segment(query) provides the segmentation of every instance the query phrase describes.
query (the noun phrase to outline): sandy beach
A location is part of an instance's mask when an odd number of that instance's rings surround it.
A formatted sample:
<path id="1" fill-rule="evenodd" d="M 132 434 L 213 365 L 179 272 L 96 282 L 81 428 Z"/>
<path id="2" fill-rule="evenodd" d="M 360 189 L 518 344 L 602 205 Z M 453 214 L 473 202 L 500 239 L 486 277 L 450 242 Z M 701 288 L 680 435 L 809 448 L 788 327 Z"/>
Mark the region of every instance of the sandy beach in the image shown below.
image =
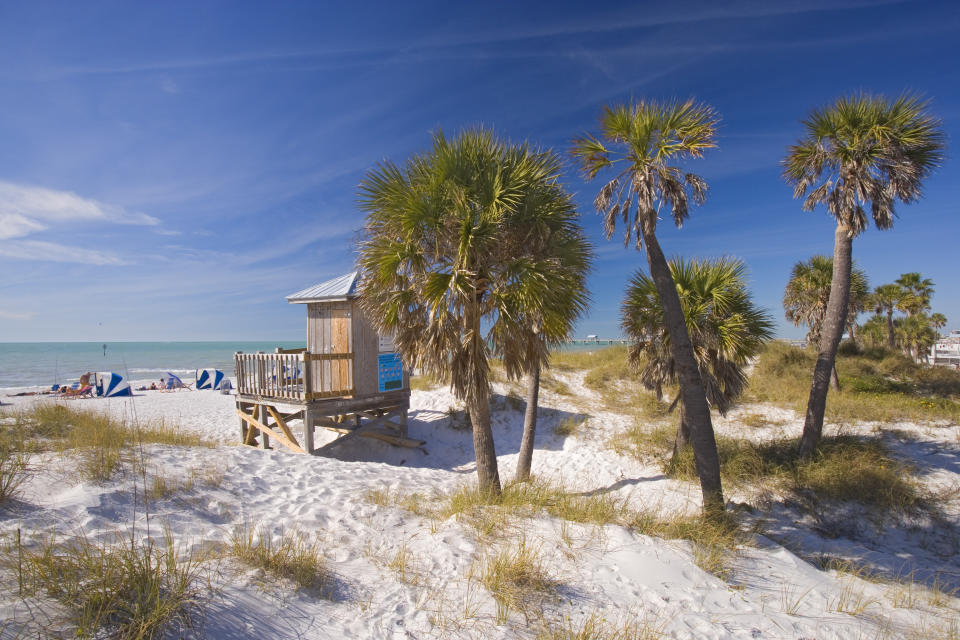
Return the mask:
<path id="1" fill-rule="evenodd" d="M 105 412 L 130 424 L 164 423 L 218 442 L 213 448 L 146 445 L 143 454 L 146 472 L 172 481 L 194 479 L 191 487 L 149 503 L 149 521 L 133 496 L 136 477 L 120 477 L 101 485 L 79 480 L 70 455 L 35 454 L 32 475 L 18 499 L 0 511 L 0 532 L 9 539 L 19 528 L 26 537 L 55 532 L 96 538 L 136 528 L 158 536 L 166 528 L 178 543 L 199 549 L 226 542 L 237 527 L 265 527 L 274 537 L 295 529 L 316 538 L 334 576 L 326 598 L 228 558 L 215 563 L 201 626 L 181 637 L 236 638 L 535 638 L 548 623 L 555 629 L 578 629 L 591 619 L 615 626 L 632 620 L 650 634 L 636 637 L 697 638 L 804 638 L 955 637 L 960 600 L 942 592 L 960 587 L 956 529 L 960 515 L 953 500 L 946 524 L 900 521 L 879 526 L 851 507 L 843 523 L 817 521 L 793 501 L 772 499 L 768 511 L 743 510 L 759 531 L 731 557 L 726 580 L 699 569 L 691 543 L 639 535 L 621 526 L 580 524 L 541 514 L 488 537 L 453 517 L 439 523 L 393 504 L 378 504 L 370 495 L 447 493 L 475 482 L 471 436 L 447 412 L 457 404 L 446 388 L 412 392 L 409 435 L 427 444 L 411 450 L 360 437 L 318 457 L 241 446 L 233 397 L 205 391 L 139 392 L 132 398 L 70 401 L 71 407 Z M 695 513 L 699 507 L 699 486 L 665 477 L 659 467 L 613 451 L 609 441 L 631 425 L 633 417 L 607 411 L 576 372 L 559 376 L 577 397 L 542 391 L 534 476 L 585 495 L 606 494 L 634 507 L 668 514 Z M 558 588 L 540 604 L 541 620 L 531 620 L 515 610 L 504 615 L 478 578 L 478 564 L 498 549 L 513 548 L 521 541 L 536 552 Z M 933 492 L 960 487 L 960 465 L 940 452 L 956 449 L 960 428 L 957 424 L 864 424 L 839 426 L 845 433 L 882 434 L 896 456 L 923 470 L 922 481 Z M 744 405 L 716 421 L 718 432 L 761 440 L 800 433 L 803 416 L 767 405 Z M 523 404 L 508 396 L 517 389 L 498 383 L 492 400 L 494 433 L 502 478 L 513 476 L 523 419 Z M 57 609 L 17 600 L 16 589 L 4 588 L 0 597 L 0 638 L 15 637 L 23 630 L 51 625 Z M 890 576 L 912 577 L 912 586 L 846 571 L 824 570 L 807 561 L 820 555 L 844 558 Z M 51 401 L 34 397 L 3 397 L 6 413 Z M 730 508 L 758 497 L 727 486 Z M 743 417 L 764 415 L 767 427 L 745 427 Z M 571 435 L 554 433 L 560 424 L 577 425 Z"/>

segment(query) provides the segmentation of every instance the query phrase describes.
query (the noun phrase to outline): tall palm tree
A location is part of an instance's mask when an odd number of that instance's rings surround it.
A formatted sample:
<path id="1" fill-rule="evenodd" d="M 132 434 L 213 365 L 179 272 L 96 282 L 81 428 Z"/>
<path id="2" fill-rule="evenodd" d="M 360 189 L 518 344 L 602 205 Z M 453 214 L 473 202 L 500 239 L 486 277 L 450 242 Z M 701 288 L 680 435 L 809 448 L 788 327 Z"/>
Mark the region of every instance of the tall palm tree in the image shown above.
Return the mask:
<path id="1" fill-rule="evenodd" d="M 540 295 L 544 286 L 549 286 L 551 295 L 545 299 L 529 299 L 524 295 L 514 296 L 512 313 L 515 323 L 513 327 L 506 324 L 501 326 L 525 336 L 527 356 L 523 362 L 511 357 L 507 350 L 498 347 L 497 352 L 508 366 L 508 374 L 519 377 L 523 364 L 527 366 L 528 387 L 523 430 L 517 465 L 516 478 L 522 481 L 529 480 L 535 437 L 541 367 L 547 362 L 547 350 L 570 337 L 575 320 L 585 311 L 588 301 L 586 278 L 592 259 L 592 248 L 577 221 L 578 215 L 571 197 L 556 183 L 531 192 L 521 205 L 521 213 L 511 240 L 517 243 L 517 252 L 525 262 L 523 277 L 517 280 L 518 285 L 536 277 L 541 282 L 528 293 Z M 506 336 L 497 345 L 512 345 L 515 341 Z"/>
<path id="2" fill-rule="evenodd" d="M 547 351 L 531 350 L 524 321 L 540 312 L 546 332 L 554 330 L 555 309 L 569 305 L 551 282 L 552 264 L 530 258 L 523 244 L 538 226 L 529 219 L 532 201 L 555 196 L 561 164 L 557 155 L 503 142 L 484 129 L 466 130 L 450 141 L 441 133 L 434 134 L 431 148 L 412 157 L 402 166 L 385 161 L 369 172 L 359 186 L 359 206 L 367 215 L 358 261 L 361 274 L 361 303 L 379 330 L 395 330 L 395 345 L 407 364 L 450 384 L 455 395 L 465 402 L 471 419 L 480 491 L 497 496 L 501 488 L 490 421 L 489 398 L 489 357 L 500 354 L 510 374 L 529 370 Z"/>
<path id="3" fill-rule="evenodd" d="M 902 296 L 898 307 L 910 316 L 930 310 L 930 301 L 934 291 L 933 281 L 928 278 L 923 278 L 921 273 L 914 272 L 902 274 L 895 282 L 902 289 Z"/>
<path id="4" fill-rule="evenodd" d="M 768 314 L 753 303 L 745 283 L 745 267 L 742 261 L 724 258 L 719 260 L 670 260 L 670 269 L 681 303 L 708 402 L 723 415 L 748 384 L 744 369 L 748 362 L 772 336 L 773 323 Z M 670 349 L 671 337 L 665 328 L 663 307 L 655 284 L 643 271 L 638 271 L 630 281 L 622 307 L 622 327 L 631 340 L 630 361 L 639 369 L 641 383 L 662 399 L 664 385 L 676 382 L 676 364 Z M 689 443 L 689 430 L 682 408 L 673 456 Z"/>
<path id="5" fill-rule="evenodd" d="M 920 197 L 922 182 L 943 159 L 944 137 L 938 120 L 927 113 L 927 103 L 909 95 L 891 101 L 883 97 L 860 94 L 841 98 L 831 105 L 813 110 L 804 122 L 805 136 L 789 149 L 784 165 L 784 177 L 794 188 L 794 197 L 804 199 L 803 209 L 812 210 L 821 203 L 836 221 L 832 285 L 822 331 L 822 338 L 813 376 L 800 449 L 801 457 L 813 455 L 821 436 L 830 375 L 846 321 L 851 275 L 852 240 L 868 227 L 868 215 L 864 207 L 868 206 L 878 229 L 887 229 L 893 225 L 895 200 L 911 203 Z"/>
<path id="6" fill-rule="evenodd" d="M 668 209 L 676 226 L 680 227 L 689 214 L 690 201 L 698 205 L 705 201 L 708 185 L 702 178 L 672 163 L 702 156 L 704 151 L 714 147 L 719 117 L 713 109 L 704 104 L 689 100 L 684 102 L 643 101 L 606 108 L 601 116 L 599 136 L 588 134 L 573 141 L 572 153 L 589 181 L 603 172 L 612 177 L 601 188 L 594 202 L 596 208 L 604 217 L 604 225 L 608 238 L 613 234 L 618 220 L 625 226 L 625 246 L 633 242 L 637 249 L 645 248 L 649 270 L 664 308 L 664 317 L 681 392 L 684 414 L 689 426 L 695 461 L 703 495 L 704 511 L 710 514 L 724 510 L 724 503 L 716 443 L 705 390 L 674 282 L 656 234 L 659 212 Z"/>
<path id="7" fill-rule="evenodd" d="M 887 346 L 891 349 L 895 349 L 895 340 L 893 316 L 894 311 L 900 307 L 903 296 L 903 290 L 899 284 L 884 284 L 876 288 L 872 294 L 871 302 L 876 314 L 886 314 L 887 342 Z"/>
<path id="8" fill-rule="evenodd" d="M 786 317 L 797 326 L 808 325 L 807 342 L 813 345 L 819 345 L 824 320 L 829 299 L 833 271 L 832 260 L 829 256 L 817 255 L 806 261 L 802 261 L 795 264 L 785 290 L 783 301 Z M 846 326 L 849 328 L 855 325 L 858 314 L 866 308 L 869 292 L 869 287 L 866 273 L 854 265 L 851 269 L 850 298 Z"/>

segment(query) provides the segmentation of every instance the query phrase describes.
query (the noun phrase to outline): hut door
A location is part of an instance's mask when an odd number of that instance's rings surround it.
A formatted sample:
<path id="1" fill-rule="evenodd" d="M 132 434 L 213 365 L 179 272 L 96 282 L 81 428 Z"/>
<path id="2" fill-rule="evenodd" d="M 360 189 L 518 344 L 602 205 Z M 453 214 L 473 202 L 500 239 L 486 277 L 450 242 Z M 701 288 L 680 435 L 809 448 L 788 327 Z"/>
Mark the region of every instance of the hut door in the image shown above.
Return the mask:
<path id="1" fill-rule="evenodd" d="M 344 354 L 343 358 L 336 359 L 331 361 L 331 385 L 333 391 L 346 391 L 352 389 L 352 356 L 348 356 L 351 352 L 350 338 L 351 334 L 351 314 L 349 310 L 343 309 L 333 309 L 331 315 L 331 352 L 335 354 Z"/>

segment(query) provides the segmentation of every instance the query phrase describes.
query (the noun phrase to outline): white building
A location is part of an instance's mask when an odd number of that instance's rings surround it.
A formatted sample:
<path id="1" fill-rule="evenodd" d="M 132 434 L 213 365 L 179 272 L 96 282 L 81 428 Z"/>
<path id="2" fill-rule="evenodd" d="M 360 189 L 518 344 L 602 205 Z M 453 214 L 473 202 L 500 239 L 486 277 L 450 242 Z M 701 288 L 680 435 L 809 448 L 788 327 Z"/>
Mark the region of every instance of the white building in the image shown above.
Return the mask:
<path id="1" fill-rule="evenodd" d="M 955 329 L 951 331 L 949 335 L 940 339 L 931 349 L 930 356 L 930 362 L 934 364 L 960 367 L 960 330 Z"/>

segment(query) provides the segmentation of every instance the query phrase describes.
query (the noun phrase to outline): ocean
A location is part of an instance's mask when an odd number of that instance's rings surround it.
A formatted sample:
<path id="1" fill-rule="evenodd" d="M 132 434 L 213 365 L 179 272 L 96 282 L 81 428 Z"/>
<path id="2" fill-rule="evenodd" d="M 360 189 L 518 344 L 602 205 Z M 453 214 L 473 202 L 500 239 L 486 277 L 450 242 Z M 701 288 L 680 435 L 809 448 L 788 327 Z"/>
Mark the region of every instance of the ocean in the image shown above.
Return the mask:
<path id="1" fill-rule="evenodd" d="M 75 381 L 86 371 L 110 371 L 118 373 L 128 380 L 146 380 L 159 379 L 161 373 L 168 371 L 182 377 L 185 382 L 193 382 L 194 370 L 202 368 L 218 368 L 233 376 L 233 354 L 238 351 L 249 352 L 273 352 L 276 347 L 291 348 L 306 347 L 305 342 L 239 342 L 74 342 L 0 343 L 0 388 L 59 384 Z"/>
<path id="2" fill-rule="evenodd" d="M 217 368 L 232 376 L 234 372 L 233 354 L 238 351 L 253 353 L 258 351 L 273 352 L 276 347 L 301 348 L 306 346 L 305 342 L 256 342 L 238 341 L 234 342 L 68 342 L 0 343 L 0 388 L 36 386 L 48 386 L 73 382 L 86 371 L 110 371 L 118 373 L 128 380 L 139 381 L 158 379 L 163 372 L 170 372 L 183 378 L 184 382 L 193 382 L 195 369 Z M 603 348 L 603 345 L 564 345 L 563 350 L 586 350 Z"/>

